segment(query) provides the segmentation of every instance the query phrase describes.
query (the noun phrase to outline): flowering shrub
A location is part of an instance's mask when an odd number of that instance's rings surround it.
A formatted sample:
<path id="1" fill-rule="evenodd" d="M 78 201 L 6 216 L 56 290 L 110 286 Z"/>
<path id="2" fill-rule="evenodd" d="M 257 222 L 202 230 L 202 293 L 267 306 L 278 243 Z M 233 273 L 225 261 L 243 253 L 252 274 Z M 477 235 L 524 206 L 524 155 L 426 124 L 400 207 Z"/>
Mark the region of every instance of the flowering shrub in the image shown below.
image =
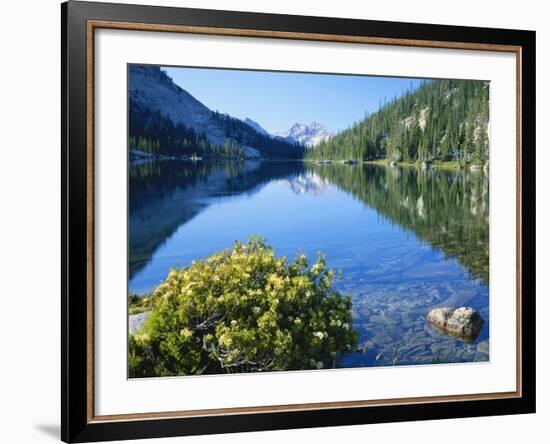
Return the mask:
<path id="1" fill-rule="evenodd" d="M 182 269 L 171 271 L 166 279 L 150 296 L 151 314 L 142 329 L 129 339 L 130 377 L 139 377 L 328 368 L 336 366 L 343 353 L 356 347 L 357 334 L 351 326 L 351 298 L 342 296 L 332 289 L 334 271 L 325 267 L 325 260 L 322 256 L 310 267 L 304 254 L 289 263 L 285 257 L 276 257 L 274 251 L 260 238 L 251 238 L 247 244 L 236 242 L 232 250 L 222 251 Z"/>

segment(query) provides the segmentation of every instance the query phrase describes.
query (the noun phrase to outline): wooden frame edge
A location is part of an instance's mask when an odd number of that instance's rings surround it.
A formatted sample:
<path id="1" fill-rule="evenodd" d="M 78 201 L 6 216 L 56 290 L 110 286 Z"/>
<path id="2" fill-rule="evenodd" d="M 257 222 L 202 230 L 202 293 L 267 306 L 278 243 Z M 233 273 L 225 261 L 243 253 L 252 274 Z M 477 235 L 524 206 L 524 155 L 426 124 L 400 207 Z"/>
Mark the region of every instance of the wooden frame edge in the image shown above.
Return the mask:
<path id="1" fill-rule="evenodd" d="M 523 146 L 522 133 L 523 129 L 522 104 L 523 77 L 522 74 L 522 49 L 520 46 L 515 54 L 516 58 L 516 178 L 515 176 L 516 184 L 516 390 L 521 396 L 523 392 L 523 373 L 522 369 L 523 357 L 523 344 L 522 328 L 523 312 L 522 263 L 523 253 L 522 249 L 523 245 L 522 240 L 523 215 L 522 208 L 522 154 Z"/>
<path id="2" fill-rule="evenodd" d="M 326 410 L 338 408 L 353 408 L 426 403 L 433 403 L 522 398 L 522 314 L 521 261 L 522 255 L 521 230 L 522 213 L 521 204 L 522 110 L 521 106 L 522 100 L 522 47 L 518 45 L 510 45 L 406 39 L 274 31 L 198 26 L 157 24 L 89 19 L 86 25 L 87 42 L 86 46 L 87 74 L 87 123 L 86 127 L 87 141 L 86 151 L 87 157 L 87 243 L 88 247 L 87 260 L 88 279 L 87 284 L 87 330 L 88 334 L 87 349 L 87 424 L 114 421 L 235 415 L 246 413 L 251 414 L 313 410 Z M 516 287 L 516 391 L 482 394 L 402 398 L 391 399 L 279 405 L 255 407 L 242 407 L 164 412 L 153 412 L 95 416 L 94 411 L 94 257 L 93 251 L 94 243 L 94 33 L 96 29 L 113 29 L 155 32 L 165 32 L 228 36 L 349 43 L 430 48 L 505 52 L 515 53 L 516 58 L 516 179 L 517 183 L 516 198 L 516 246 Z"/>
<path id="3" fill-rule="evenodd" d="M 507 52 L 518 52 L 522 47 L 514 45 L 442 41 L 414 39 L 360 36 L 348 35 L 277 31 L 202 26 L 157 24 L 119 21 L 99 20 L 89 19 L 88 26 L 93 30 L 97 28 L 137 31 L 181 33 L 235 37 L 247 37 L 310 41 L 345 43 L 370 44 L 378 45 L 449 49 L 475 50 L 484 51 Z"/>
<path id="4" fill-rule="evenodd" d="M 336 409 L 340 408 L 353 409 L 368 407 L 384 407 L 398 405 L 410 405 L 419 403 L 428 404 L 435 404 L 440 403 L 520 398 L 521 394 L 517 392 L 504 392 L 484 394 L 456 395 L 425 397 L 398 398 L 381 400 L 347 401 L 298 404 L 290 404 L 266 406 L 222 408 L 216 409 L 203 409 L 180 411 L 124 414 L 95 416 L 89 423 L 135 420 L 146 420 L 176 418 L 190 418 L 220 416 L 228 416 L 244 414 L 255 414 L 306 411 L 315 411 Z"/>
<path id="5" fill-rule="evenodd" d="M 87 229 L 87 292 L 86 296 L 87 318 L 86 328 L 87 332 L 87 401 L 86 410 L 88 423 L 94 419 L 95 399 L 95 383 L 94 375 L 95 351 L 94 320 L 95 316 L 94 303 L 94 269 L 95 263 L 94 254 L 95 250 L 94 237 L 94 188 L 95 184 L 94 177 L 95 170 L 94 143 L 95 114 L 94 85 L 94 30 L 93 26 L 87 26 L 86 39 L 86 109 L 87 115 L 86 134 L 87 138 L 86 153 L 86 181 L 87 189 L 86 193 L 87 219 L 86 225 Z"/>

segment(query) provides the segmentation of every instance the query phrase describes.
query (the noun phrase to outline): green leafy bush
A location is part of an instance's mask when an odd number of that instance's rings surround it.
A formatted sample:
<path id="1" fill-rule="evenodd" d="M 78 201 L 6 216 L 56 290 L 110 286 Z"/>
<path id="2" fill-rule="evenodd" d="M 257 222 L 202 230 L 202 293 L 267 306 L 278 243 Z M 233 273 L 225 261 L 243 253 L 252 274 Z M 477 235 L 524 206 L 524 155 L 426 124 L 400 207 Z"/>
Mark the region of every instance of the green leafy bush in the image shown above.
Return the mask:
<path id="1" fill-rule="evenodd" d="M 129 312 L 130 316 L 148 311 L 150 311 L 151 307 L 150 298 L 146 297 L 141 297 L 135 294 L 130 294 L 128 298 Z"/>
<path id="2" fill-rule="evenodd" d="M 336 366 L 343 353 L 355 348 L 358 334 L 352 329 L 350 297 L 344 297 L 331 288 L 336 273 L 326 267 L 322 256 L 310 267 L 306 255 L 300 255 L 290 264 L 285 257 L 276 257 L 274 251 L 260 238 L 251 238 L 247 244 L 237 242 L 231 250 L 222 251 L 182 269 L 171 271 L 166 279 L 150 296 L 151 314 L 141 330 L 129 340 L 130 377 L 164 376 L 328 368 Z"/>

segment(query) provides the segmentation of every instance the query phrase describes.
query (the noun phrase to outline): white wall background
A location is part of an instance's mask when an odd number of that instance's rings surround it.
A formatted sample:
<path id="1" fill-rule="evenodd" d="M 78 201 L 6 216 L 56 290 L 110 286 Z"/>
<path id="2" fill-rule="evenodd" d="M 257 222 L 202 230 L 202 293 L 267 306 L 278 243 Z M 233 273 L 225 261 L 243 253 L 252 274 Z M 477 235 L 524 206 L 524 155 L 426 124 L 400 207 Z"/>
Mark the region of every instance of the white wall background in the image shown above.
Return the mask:
<path id="1" fill-rule="evenodd" d="M 23 2 L 4 2 L 0 8 L 2 19 L 0 48 L 0 280 L 0 441 L 8 443 L 43 443 L 58 441 L 60 400 L 59 392 L 60 356 L 59 334 L 60 288 L 60 17 L 58 0 L 28 0 Z M 537 30 L 537 228 L 538 380 L 538 414 L 532 415 L 314 429 L 158 440 L 153 442 L 209 443 L 352 442 L 462 443 L 466 441 L 520 442 L 530 438 L 530 442 L 543 442 L 550 419 L 549 353 L 550 325 L 544 318 L 549 308 L 550 283 L 545 279 L 550 263 L 545 253 L 550 246 L 548 231 L 542 229 L 550 224 L 550 202 L 546 194 L 550 189 L 550 175 L 542 169 L 550 163 L 549 137 L 547 130 L 550 112 L 542 105 L 550 100 L 548 81 L 550 77 L 550 15 L 543 2 L 535 0 L 511 1 L 460 0 L 455 2 L 391 0 L 374 2 L 302 0 L 272 0 L 261 2 L 254 0 L 123 1 L 119 2 L 295 14 L 525 29 Z"/>

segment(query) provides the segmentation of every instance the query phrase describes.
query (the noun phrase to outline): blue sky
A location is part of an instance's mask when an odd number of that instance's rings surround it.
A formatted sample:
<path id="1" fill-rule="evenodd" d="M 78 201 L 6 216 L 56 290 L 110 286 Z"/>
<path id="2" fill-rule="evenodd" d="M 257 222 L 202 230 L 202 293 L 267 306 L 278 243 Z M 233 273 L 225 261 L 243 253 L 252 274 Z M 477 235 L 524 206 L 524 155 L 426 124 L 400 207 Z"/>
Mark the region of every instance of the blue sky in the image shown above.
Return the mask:
<path id="1" fill-rule="evenodd" d="M 334 131 L 340 131 L 363 118 L 366 112 L 373 112 L 378 109 L 380 102 L 400 95 L 410 87 L 417 88 L 421 81 L 417 79 L 323 74 L 312 74 L 196 68 L 170 68 L 163 68 L 176 83 L 212 110 L 216 110 L 241 119 L 248 117 L 257 122 L 270 133 L 284 131 L 297 122 L 308 124 L 315 121 Z"/>

